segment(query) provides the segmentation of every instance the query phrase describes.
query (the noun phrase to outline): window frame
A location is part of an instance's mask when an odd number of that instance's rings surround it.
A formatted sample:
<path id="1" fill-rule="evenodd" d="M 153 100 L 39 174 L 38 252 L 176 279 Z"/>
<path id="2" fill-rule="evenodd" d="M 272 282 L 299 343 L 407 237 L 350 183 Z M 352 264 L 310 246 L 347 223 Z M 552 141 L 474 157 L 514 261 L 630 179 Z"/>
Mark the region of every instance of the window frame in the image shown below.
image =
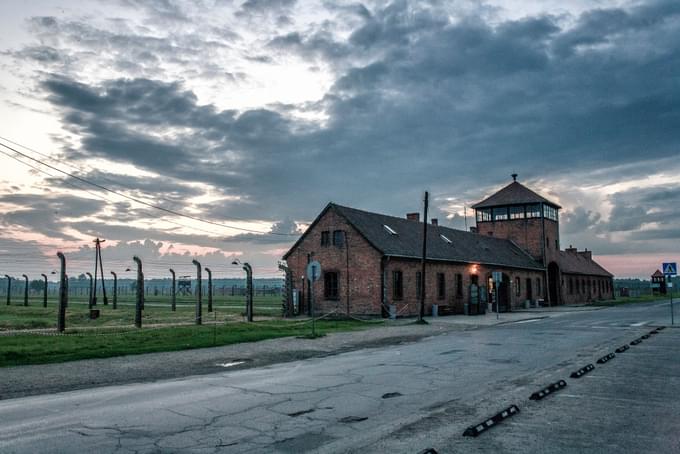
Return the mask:
<path id="1" fill-rule="evenodd" d="M 339 282 L 340 284 L 339 272 L 333 270 L 329 270 L 324 272 L 324 298 L 327 300 L 340 300 L 340 293 Z M 333 277 L 332 279 L 329 277 Z"/>
<path id="2" fill-rule="evenodd" d="M 445 273 L 437 273 L 437 298 L 438 300 L 442 300 L 446 298 L 446 280 Z"/>
<path id="3" fill-rule="evenodd" d="M 393 270 L 392 275 L 392 292 L 393 300 L 397 301 L 402 300 L 404 296 L 403 289 L 403 272 L 400 270 Z"/>
<path id="4" fill-rule="evenodd" d="M 340 248 L 343 248 L 345 244 L 345 231 L 341 230 L 334 230 L 332 234 L 332 242 L 333 246 Z"/>
<path id="5" fill-rule="evenodd" d="M 321 231 L 321 235 L 320 244 L 322 247 L 326 247 L 330 246 L 330 231 L 328 230 L 323 230 L 325 231 Z"/>

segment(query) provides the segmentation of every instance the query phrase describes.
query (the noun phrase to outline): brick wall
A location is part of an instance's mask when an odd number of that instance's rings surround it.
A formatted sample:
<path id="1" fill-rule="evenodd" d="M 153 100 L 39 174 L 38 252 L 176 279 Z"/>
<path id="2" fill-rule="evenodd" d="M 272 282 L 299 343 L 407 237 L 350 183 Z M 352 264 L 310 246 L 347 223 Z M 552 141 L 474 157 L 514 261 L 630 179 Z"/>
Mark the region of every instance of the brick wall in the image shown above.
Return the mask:
<path id="1" fill-rule="evenodd" d="M 372 247 L 360 234 L 332 209 L 329 209 L 307 234 L 288 257 L 287 262 L 292 272 L 295 289 L 302 290 L 304 295 L 302 309 L 303 314 L 307 312 L 308 290 L 302 287 L 301 276 L 306 276 L 306 268 L 308 261 L 308 254 L 313 254 L 312 259 L 319 261 L 322 269 L 322 277 L 314 284 L 315 296 L 315 313 L 328 313 L 334 311 L 347 314 L 347 301 L 349 289 L 350 313 L 357 314 L 378 315 L 382 312 L 380 299 L 381 287 L 380 264 L 381 254 Z M 323 273 L 329 271 L 338 272 L 338 299 L 326 299 L 324 295 L 324 282 Z M 336 229 L 347 232 L 347 244 L 339 247 L 333 245 L 333 233 Z M 323 231 L 328 231 L 331 245 L 321 247 L 321 236 Z M 349 288 L 346 284 L 349 275 Z"/>
<path id="2" fill-rule="evenodd" d="M 555 241 L 557 240 L 559 245 L 559 226 L 557 222 L 548 219 L 534 218 L 522 219 L 511 220 L 478 222 L 477 227 L 479 234 L 486 235 L 492 234 L 493 237 L 510 239 L 524 249 L 538 261 L 542 263 L 544 247 L 545 248 L 547 263 L 556 259 L 558 249 Z"/>
<path id="3" fill-rule="evenodd" d="M 612 299 L 614 296 L 613 283 L 611 278 L 607 277 L 561 273 L 561 283 L 562 301 L 567 304 L 590 302 L 599 300 Z"/>

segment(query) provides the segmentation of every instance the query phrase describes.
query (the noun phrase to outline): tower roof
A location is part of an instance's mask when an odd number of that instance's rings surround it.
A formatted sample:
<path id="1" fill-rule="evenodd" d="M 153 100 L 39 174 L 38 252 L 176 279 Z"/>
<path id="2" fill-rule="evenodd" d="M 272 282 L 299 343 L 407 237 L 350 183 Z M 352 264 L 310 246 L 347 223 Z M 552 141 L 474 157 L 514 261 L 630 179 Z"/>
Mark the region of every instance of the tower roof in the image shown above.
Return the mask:
<path id="1" fill-rule="evenodd" d="M 557 208 L 561 208 L 559 205 L 545 198 L 518 182 L 514 181 L 508 185 L 482 201 L 472 206 L 473 209 L 486 208 L 516 204 L 539 203 L 545 203 L 553 206 Z M 517 176 L 513 175 L 514 179 Z"/>

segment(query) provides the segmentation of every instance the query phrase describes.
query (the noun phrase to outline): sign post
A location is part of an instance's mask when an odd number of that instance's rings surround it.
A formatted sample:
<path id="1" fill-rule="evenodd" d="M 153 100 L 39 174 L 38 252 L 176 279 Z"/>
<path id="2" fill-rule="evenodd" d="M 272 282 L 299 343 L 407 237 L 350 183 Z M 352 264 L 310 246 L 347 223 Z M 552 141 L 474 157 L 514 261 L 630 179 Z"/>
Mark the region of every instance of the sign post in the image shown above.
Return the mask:
<path id="1" fill-rule="evenodd" d="M 315 324 L 314 301 L 315 297 L 314 286 L 314 282 L 318 280 L 321 274 L 321 267 L 318 261 L 314 260 L 309 263 L 306 268 L 307 276 L 310 282 L 310 310 L 312 318 L 312 337 L 316 337 L 315 328 Z"/>
<path id="2" fill-rule="evenodd" d="M 677 275 L 677 262 L 666 262 L 668 263 L 663 263 L 662 267 L 663 273 L 668 281 L 669 281 L 667 286 L 670 291 L 670 298 L 671 320 L 671 324 L 674 325 L 674 319 L 673 296 L 673 290 L 672 277 Z"/>
<path id="3" fill-rule="evenodd" d="M 495 300 L 497 311 L 497 319 L 499 319 L 500 305 L 499 294 L 498 289 L 499 291 L 499 287 L 502 282 L 502 272 L 495 271 L 491 273 L 493 278 L 494 284 L 494 290 Z"/>

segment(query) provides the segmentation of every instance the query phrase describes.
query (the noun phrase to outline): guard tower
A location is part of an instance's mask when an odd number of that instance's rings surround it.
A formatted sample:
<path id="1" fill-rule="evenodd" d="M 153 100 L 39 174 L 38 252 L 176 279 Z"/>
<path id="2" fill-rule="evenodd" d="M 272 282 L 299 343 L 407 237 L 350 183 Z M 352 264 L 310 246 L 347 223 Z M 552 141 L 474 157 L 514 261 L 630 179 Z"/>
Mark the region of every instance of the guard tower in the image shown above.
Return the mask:
<path id="1" fill-rule="evenodd" d="M 561 276 L 559 261 L 560 250 L 559 227 L 559 205 L 543 197 L 517 181 L 517 174 L 512 174 L 513 182 L 474 206 L 476 217 L 476 231 L 480 234 L 511 240 L 522 248 L 546 268 L 546 276 L 548 301 L 553 304 L 559 304 L 561 300 L 560 282 Z M 537 288 L 537 294 L 543 293 Z"/>
<path id="2" fill-rule="evenodd" d="M 653 295 L 666 295 L 667 293 L 666 280 L 665 276 L 661 271 L 657 269 L 651 277 L 651 283 L 652 291 Z"/>
<path id="3" fill-rule="evenodd" d="M 477 233 L 512 240 L 545 266 L 557 259 L 559 248 L 559 211 L 561 207 L 555 203 L 548 200 L 521 184 L 517 180 L 517 174 L 512 174 L 513 182 L 508 185 L 486 199 L 474 205 L 476 216 Z"/>

